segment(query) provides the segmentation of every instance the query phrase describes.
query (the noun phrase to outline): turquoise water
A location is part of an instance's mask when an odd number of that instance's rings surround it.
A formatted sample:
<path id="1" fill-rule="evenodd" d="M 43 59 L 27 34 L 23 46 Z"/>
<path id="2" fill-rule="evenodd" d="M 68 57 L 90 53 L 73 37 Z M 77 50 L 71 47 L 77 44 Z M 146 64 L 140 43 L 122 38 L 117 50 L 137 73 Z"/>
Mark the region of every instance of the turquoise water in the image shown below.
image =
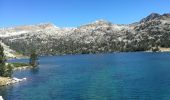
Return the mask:
<path id="1" fill-rule="evenodd" d="M 39 61 L 40 63 L 39 68 L 32 70 L 18 71 L 14 73 L 14 76 L 20 78 L 27 77 L 27 81 L 9 86 L 4 87 L 0 87 L 0 94 L 7 100 L 170 100 L 170 53 L 119 53 L 107 54 L 85 55 L 79 55 L 57 56 L 50 56 L 40 57 Z M 20 61 L 25 62 L 28 60 L 23 59 L 19 60 L 9 60 L 12 61 Z"/>

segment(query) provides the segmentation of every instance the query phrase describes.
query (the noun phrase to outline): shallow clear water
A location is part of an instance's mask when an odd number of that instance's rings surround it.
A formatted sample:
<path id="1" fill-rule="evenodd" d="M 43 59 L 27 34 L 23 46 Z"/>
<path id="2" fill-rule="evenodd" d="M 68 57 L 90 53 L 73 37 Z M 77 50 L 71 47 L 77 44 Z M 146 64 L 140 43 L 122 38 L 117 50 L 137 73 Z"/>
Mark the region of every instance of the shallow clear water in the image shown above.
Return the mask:
<path id="1" fill-rule="evenodd" d="M 21 71 L 14 72 L 14 76 L 21 78 L 23 77 L 27 77 L 27 81 L 9 86 L 4 87 L 0 87 L 0 94 L 7 100 L 170 100 L 170 53 L 118 53 L 108 54 L 86 55 L 79 55 L 57 56 L 52 56 L 40 57 L 40 64 L 38 69 Z M 28 60 L 20 59 L 22 60 L 9 60 L 12 61 L 22 61 L 24 62 Z"/>

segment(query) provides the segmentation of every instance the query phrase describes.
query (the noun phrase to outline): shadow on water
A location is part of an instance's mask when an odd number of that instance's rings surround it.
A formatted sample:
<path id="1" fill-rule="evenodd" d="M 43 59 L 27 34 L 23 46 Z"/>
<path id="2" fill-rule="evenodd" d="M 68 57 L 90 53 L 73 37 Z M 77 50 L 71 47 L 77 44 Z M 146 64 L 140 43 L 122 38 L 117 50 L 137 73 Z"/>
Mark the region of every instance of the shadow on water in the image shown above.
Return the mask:
<path id="1" fill-rule="evenodd" d="M 4 97 L 2 98 L 6 97 L 8 92 L 7 91 L 6 87 L 2 86 L 1 88 L 0 86 L 0 96 Z"/>
<path id="2" fill-rule="evenodd" d="M 30 72 L 33 74 L 38 74 L 39 72 L 39 67 L 34 68 L 30 69 Z"/>

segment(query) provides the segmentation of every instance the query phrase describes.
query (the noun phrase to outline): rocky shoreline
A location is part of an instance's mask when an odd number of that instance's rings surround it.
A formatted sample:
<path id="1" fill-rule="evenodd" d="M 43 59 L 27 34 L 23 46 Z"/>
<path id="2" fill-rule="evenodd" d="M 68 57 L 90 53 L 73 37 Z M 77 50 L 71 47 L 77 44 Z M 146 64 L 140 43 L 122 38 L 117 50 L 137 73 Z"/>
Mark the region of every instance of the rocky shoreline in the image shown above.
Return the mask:
<path id="1" fill-rule="evenodd" d="M 17 67 L 13 69 L 14 71 L 19 70 L 23 70 L 28 69 L 33 67 L 31 66 L 24 66 L 22 67 Z"/>
<path id="2" fill-rule="evenodd" d="M 17 83 L 21 82 L 26 80 L 26 78 L 22 78 L 22 79 L 17 78 L 13 77 L 15 78 L 5 77 L 0 77 L 0 86 L 5 86 Z"/>
<path id="3" fill-rule="evenodd" d="M 4 86 L 9 85 L 16 83 L 22 82 L 23 81 L 27 79 L 25 78 L 20 79 L 13 77 L 15 78 L 5 77 L 0 77 L 0 86 Z M 24 70 L 32 67 L 28 66 L 25 66 L 23 67 L 18 67 L 13 69 L 13 71 L 20 70 Z"/>
<path id="4" fill-rule="evenodd" d="M 20 78 L 12 77 L 14 78 L 6 77 L 0 77 L 0 86 L 4 86 L 11 85 L 12 84 L 21 82 L 26 80 L 26 78 L 18 79 Z M 19 70 L 25 70 L 33 67 L 31 66 L 24 66 L 22 67 L 16 67 L 12 70 L 14 71 Z"/>

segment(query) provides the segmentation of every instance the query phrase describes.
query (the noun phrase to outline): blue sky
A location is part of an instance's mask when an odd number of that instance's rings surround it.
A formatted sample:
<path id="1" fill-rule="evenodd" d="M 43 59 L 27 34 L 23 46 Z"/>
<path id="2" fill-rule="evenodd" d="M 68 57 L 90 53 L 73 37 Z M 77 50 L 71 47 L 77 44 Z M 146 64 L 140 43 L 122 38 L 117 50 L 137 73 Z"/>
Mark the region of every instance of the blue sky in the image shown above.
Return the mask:
<path id="1" fill-rule="evenodd" d="M 126 24 L 138 21 L 142 18 L 153 12 L 159 13 L 161 14 L 166 13 L 170 13 L 170 1 L 168 0 L 0 0 L 0 27 L 8 27 L 22 25 L 36 24 L 43 23 L 49 23 L 47 22 L 53 23 L 58 26 L 61 27 L 74 27 L 94 21 L 100 19 L 104 19 L 109 21 L 113 23 L 124 24 Z"/>

